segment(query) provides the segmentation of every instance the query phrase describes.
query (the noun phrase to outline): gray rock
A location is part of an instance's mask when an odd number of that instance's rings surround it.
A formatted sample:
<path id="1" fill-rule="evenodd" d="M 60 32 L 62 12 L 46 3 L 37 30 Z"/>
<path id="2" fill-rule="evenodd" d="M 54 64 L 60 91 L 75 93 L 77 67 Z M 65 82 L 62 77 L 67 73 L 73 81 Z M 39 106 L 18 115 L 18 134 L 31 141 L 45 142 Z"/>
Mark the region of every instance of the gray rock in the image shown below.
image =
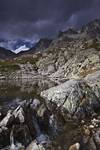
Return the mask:
<path id="1" fill-rule="evenodd" d="M 2 126 L 6 127 L 7 125 L 7 124 L 12 116 L 11 111 L 8 111 L 7 115 L 6 115 L 0 123 L 0 127 L 4 127 Z"/>
<path id="2" fill-rule="evenodd" d="M 25 122 L 23 107 L 22 109 L 19 105 L 19 108 L 18 106 L 16 110 L 15 108 L 15 111 L 13 113 L 14 117 L 19 119 L 20 123 L 24 123 L 24 120 Z"/>
<path id="3" fill-rule="evenodd" d="M 44 134 L 40 134 L 36 139 L 36 140 L 38 144 L 42 144 L 46 145 L 47 143 L 47 146 L 50 142 L 49 137 L 48 136 Z"/>
<path id="4" fill-rule="evenodd" d="M 94 112 L 94 108 L 98 107 L 100 106 L 99 103 L 98 97 L 96 95 L 93 91 L 91 87 L 83 80 L 76 80 L 72 79 L 74 80 L 70 80 L 60 85 L 49 89 L 45 91 L 41 92 L 41 96 L 45 99 L 48 104 L 48 102 L 52 102 L 56 103 L 58 108 L 60 107 L 63 110 L 72 116 L 74 116 L 74 115 L 80 118 L 85 117 L 85 116 Z M 67 115 L 65 112 L 65 116 Z"/>
<path id="5" fill-rule="evenodd" d="M 47 150 L 42 146 L 44 145 L 38 144 L 34 141 L 25 149 L 28 150 Z"/>
<path id="6" fill-rule="evenodd" d="M 85 78 L 86 81 L 91 84 L 98 84 L 96 85 L 100 86 L 100 70 L 96 71 L 91 74 L 88 74 Z"/>

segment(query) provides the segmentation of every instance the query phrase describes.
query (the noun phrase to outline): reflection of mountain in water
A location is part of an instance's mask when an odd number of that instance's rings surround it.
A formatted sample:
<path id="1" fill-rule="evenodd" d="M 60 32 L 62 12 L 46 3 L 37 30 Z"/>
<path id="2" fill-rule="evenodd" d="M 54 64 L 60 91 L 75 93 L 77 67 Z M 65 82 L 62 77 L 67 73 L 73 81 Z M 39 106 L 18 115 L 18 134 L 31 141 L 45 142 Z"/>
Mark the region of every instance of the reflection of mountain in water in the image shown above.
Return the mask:
<path id="1" fill-rule="evenodd" d="M 15 106 L 16 104 L 20 104 L 18 103 L 23 100 L 27 100 L 32 98 L 33 99 L 34 97 L 38 97 L 38 95 L 41 91 L 51 87 L 55 86 L 55 83 L 49 80 L 38 79 L 33 81 L 25 79 L 23 80 L 17 80 L 19 81 L 14 80 L 10 80 L 6 81 L 4 80 L 0 81 L 0 105 L 5 106 L 3 107 L 12 106 L 12 107 Z"/>

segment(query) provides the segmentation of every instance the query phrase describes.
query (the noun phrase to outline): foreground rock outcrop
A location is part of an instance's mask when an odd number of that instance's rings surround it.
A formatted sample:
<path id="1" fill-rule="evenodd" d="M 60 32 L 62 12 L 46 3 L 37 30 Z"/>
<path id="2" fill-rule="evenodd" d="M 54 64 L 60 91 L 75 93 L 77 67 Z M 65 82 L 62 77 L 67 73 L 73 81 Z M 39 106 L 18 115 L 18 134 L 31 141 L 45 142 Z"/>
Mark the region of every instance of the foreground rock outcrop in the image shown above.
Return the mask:
<path id="1" fill-rule="evenodd" d="M 42 92 L 41 95 L 46 101 L 47 103 L 50 102 L 55 103 L 57 105 L 57 109 L 61 109 L 62 113 L 66 119 L 69 115 L 71 118 L 75 117 L 79 119 L 80 119 L 93 115 L 97 109 L 100 108 L 100 96 L 98 92 L 100 92 L 100 88 L 97 86 L 96 85 L 97 89 L 95 87 L 93 91 L 93 85 L 92 87 L 87 84 L 85 80 L 77 80 L 73 79 L 64 83 L 59 85 L 59 86 L 54 87 Z"/>
<path id="2" fill-rule="evenodd" d="M 7 149 L 16 150 L 21 148 L 24 149 L 30 149 L 30 150 L 34 149 L 39 149 L 43 150 L 51 143 L 49 137 L 46 132 L 46 128 L 48 131 L 49 125 L 49 119 L 51 114 L 50 113 L 47 109 L 45 105 L 38 100 L 36 99 L 27 102 L 26 101 L 21 104 L 14 110 L 9 110 L 5 116 L 1 113 L 0 124 L 0 149 L 3 147 L 8 145 L 8 143 L 10 144 Z M 30 145 L 28 146 L 29 143 L 30 144 Z M 30 143 L 32 142 L 32 144 L 31 144 Z M 28 148 L 31 147 L 33 148 Z M 6 138 L 6 142 L 5 140 Z M 31 141 L 35 141 L 33 142 Z"/>
<path id="3" fill-rule="evenodd" d="M 50 88 L 41 92 L 41 96 L 38 94 L 38 99 L 34 98 L 28 101 L 22 101 L 24 102 L 19 101 L 17 106 L 13 107 L 9 110 L 1 111 L 0 116 L 0 149 L 5 150 L 21 150 L 19 149 L 28 150 L 55 150 L 62 149 L 66 150 L 67 149 L 71 150 L 75 149 L 82 150 L 88 150 L 92 149 L 95 150 L 99 150 L 100 144 L 100 86 L 100 71 L 96 71 L 88 75 L 84 78 L 80 79 L 72 79 L 65 82 L 61 84 Z M 5 141 L 6 138 L 6 143 Z"/>
<path id="4" fill-rule="evenodd" d="M 52 101 L 44 103 L 42 98 L 41 100 L 35 99 L 29 101 L 25 101 L 20 104 L 16 109 L 10 110 L 7 112 L 4 113 L 6 114 L 1 113 L 0 118 L 0 149 L 5 150 L 51 150 L 62 149 L 75 150 L 73 149 L 80 150 L 88 150 L 92 149 L 95 150 L 99 150 L 100 144 L 100 116 L 98 112 L 99 111 L 95 111 L 95 108 L 100 108 L 100 106 L 98 102 L 98 97 L 94 96 L 94 94 L 86 84 L 87 88 L 86 97 L 83 98 L 89 98 L 80 103 L 79 98 L 77 95 L 77 89 L 76 91 L 71 93 L 72 98 L 67 103 L 69 103 L 68 107 L 67 105 L 63 106 L 65 104 L 59 103 L 62 105 L 58 106 L 57 101 L 53 102 Z M 76 86 L 76 83 L 81 85 L 83 89 L 85 83 L 82 81 L 74 81 L 75 82 L 74 86 L 71 85 L 72 81 L 70 81 L 70 89 Z M 62 146 L 61 143 L 56 143 L 60 137 L 61 135 L 61 142 L 63 141 Z M 75 107 L 77 107 L 77 111 L 72 114 L 73 110 L 75 110 Z M 79 86 L 78 88 L 80 95 L 82 94 L 81 89 L 79 91 Z M 62 132 L 64 132 L 64 136 L 62 136 Z M 66 130 L 63 128 L 67 127 L 67 129 Z M 74 100 L 75 97 L 75 102 L 72 103 Z M 92 95 L 90 96 L 90 98 L 88 94 Z M 92 98 L 94 99 L 92 102 Z M 62 137 L 64 138 L 66 139 L 62 139 Z M 76 120 L 79 119 L 80 117 L 80 120 Z M 70 90 L 69 91 L 66 92 L 70 92 Z"/>

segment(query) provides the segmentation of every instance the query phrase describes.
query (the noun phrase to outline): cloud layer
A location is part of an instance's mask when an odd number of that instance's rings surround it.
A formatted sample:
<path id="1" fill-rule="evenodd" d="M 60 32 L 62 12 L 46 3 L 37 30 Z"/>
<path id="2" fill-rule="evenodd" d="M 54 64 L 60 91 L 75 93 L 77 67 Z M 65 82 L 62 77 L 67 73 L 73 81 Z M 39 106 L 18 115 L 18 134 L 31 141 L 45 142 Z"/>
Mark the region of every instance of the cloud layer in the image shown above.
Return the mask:
<path id="1" fill-rule="evenodd" d="M 30 39 L 32 42 L 32 39 L 36 38 L 47 37 L 51 37 L 55 35 L 60 30 L 67 29 L 67 27 L 72 26 L 78 27 L 85 23 L 86 23 L 93 19 L 98 18 L 100 17 L 100 0 L 0 0 L 0 38 L 10 39 L 20 39 L 18 38 L 25 39 Z"/>

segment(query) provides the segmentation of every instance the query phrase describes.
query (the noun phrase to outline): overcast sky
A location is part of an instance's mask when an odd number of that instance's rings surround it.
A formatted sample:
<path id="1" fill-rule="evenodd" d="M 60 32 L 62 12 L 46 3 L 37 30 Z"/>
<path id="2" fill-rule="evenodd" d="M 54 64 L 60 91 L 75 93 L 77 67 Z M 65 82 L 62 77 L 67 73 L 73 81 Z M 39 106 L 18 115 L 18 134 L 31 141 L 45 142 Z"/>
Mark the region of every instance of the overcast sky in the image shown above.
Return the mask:
<path id="1" fill-rule="evenodd" d="M 59 30 L 67 29 L 68 27 L 73 26 L 78 27 L 96 18 L 100 18 L 100 0 L 0 0 L 0 38 L 9 39 L 20 39 L 18 38 L 32 40 L 43 37 L 48 37 L 56 35 Z"/>

